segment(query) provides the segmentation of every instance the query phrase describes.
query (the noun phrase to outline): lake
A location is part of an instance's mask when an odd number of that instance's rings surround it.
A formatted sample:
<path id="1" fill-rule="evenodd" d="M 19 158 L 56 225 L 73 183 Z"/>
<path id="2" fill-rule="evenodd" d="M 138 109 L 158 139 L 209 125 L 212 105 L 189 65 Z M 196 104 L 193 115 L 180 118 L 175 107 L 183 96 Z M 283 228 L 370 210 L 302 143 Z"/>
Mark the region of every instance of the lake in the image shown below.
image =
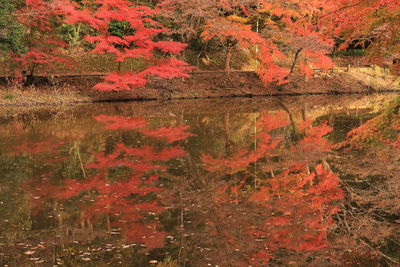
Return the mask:
<path id="1" fill-rule="evenodd" d="M 396 94 L 251 98 L 147 102 L 100 103 L 66 107 L 57 111 L 47 108 L 0 119 L 0 266 L 9 266 L 239 266 L 397 266 L 400 260 L 400 185 L 399 178 L 400 142 L 397 138 L 400 122 Z"/>

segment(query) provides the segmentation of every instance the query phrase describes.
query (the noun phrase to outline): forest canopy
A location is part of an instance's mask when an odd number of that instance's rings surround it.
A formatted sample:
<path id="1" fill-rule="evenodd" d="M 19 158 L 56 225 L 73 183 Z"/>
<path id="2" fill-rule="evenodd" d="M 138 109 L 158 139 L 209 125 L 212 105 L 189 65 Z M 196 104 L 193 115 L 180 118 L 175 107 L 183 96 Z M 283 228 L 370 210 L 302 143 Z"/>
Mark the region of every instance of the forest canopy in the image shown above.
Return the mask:
<path id="1" fill-rule="evenodd" d="M 126 90 L 145 85 L 149 77 L 171 78 L 186 77 L 193 68 L 206 64 L 211 59 L 219 57 L 223 63 L 220 67 L 229 73 L 236 57 L 250 64 L 265 84 L 272 83 L 282 84 L 289 82 L 292 74 L 297 72 L 308 78 L 312 77 L 315 70 L 326 71 L 334 67 L 330 54 L 340 50 L 357 49 L 365 51 L 365 61 L 371 64 L 390 66 L 396 75 L 399 71 L 399 36 L 400 0 L 330 0 L 326 1 L 272 0 L 224 0 L 212 1 L 190 0 L 154 0 L 150 1 L 110 0 L 0 0 L 0 49 L 2 57 L 9 57 L 15 77 L 27 73 L 32 76 L 39 65 L 45 65 L 48 70 L 60 64 L 72 66 L 71 58 L 66 57 L 67 51 L 76 55 L 88 53 L 110 55 L 119 66 L 116 71 L 104 76 L 104 81 L 96 85 L 96 89 L 104 91 Z M 141 68 L 129 71 L 122 70 L 121 66 L 129 59 L 142 61 Z"/>

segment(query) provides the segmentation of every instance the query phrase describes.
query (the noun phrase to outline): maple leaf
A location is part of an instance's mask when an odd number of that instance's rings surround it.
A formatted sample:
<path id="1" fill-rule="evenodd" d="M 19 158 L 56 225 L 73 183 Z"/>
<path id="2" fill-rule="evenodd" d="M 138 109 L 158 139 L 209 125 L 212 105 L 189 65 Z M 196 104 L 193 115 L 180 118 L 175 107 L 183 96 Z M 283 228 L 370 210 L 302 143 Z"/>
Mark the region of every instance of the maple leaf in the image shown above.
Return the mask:
<path id="1" fill-rule="evenodd" d="M 162 62 L 158 65 L 147 67 L 143 72 L 142 70 L 141 74 L 146 75 L 157 76 L 161 78 L 169 78 L 186 77 L 190 77 L 190 76 L 187 72 L 195 68 L 191 66 L 190 66 L 186 63 L 182 61 L 172 58 L 169 59 Z"/>
<path id="2" fill-rule="evenodd" d="M 107 75 L 103 78 L 105 82 L 96 84 L 94 88 L 100 91 L 119 91 L 130 90 L 134 87 L 143 86 L 147 84 L 147 80 L 145 79 L 143 75 L 131 72 L 126 72 L 124 73 L 114 73 Z"/>
<path id="3" fill-rule="evenodd" d="M 180 53 L 181 51 L 187 47 L 187 44 L 174 42 L 170 41 L 157 41 L 159 42 L 155 42 L 153 46 L 156 48 L 157 48 L 164 52 L 168 52 L 176 54 Z"/>

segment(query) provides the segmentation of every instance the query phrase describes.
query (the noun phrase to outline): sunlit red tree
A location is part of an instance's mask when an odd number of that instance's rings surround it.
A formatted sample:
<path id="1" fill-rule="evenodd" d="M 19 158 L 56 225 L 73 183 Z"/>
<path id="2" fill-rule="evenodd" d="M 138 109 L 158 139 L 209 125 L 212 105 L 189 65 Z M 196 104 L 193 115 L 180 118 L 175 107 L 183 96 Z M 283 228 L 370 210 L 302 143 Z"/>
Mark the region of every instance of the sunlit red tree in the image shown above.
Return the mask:
<path id="1" fill-rule="evenodd" d="M 177 32 L 184 36 L 181 40 L 188 41 L 195 36 L 201 36 L 206 43 L 212 39 L 219 40 L 225 47 L 226 54 L 225 63 L 225 69 L 228 73 L 231 69 L 231 57 L 241 49 L 252 51 L 254 58 L 258 61 L 257 72 L 264 83 L 286 83 L 296 64 L 301 59 L 301 72 L 306 76 L 311 77 L 314 69 L 328 70 L 334 65 L 327 56 L 333 44 L 331 40 L 322 35 L 315 18 L 320 12 L 323 3 L 315 1 L 305 3 L 296 0 L 288 1 L 247 0 L 239 1 L 219 1 L 203 3 L 203 1 L 190 0 L 180 0 L 178 1 L 166 1 L 162 7 L 170 12 L 163 12 L 177 24 Z M 293 64 L 290 68 L 281 63 L 294 54 Z M 186 37 L 186 29 L 191 35 Z"/>
<path id="2" fill-rule="evenodd" d="M 66 57 L 62 56 L 62 49 L 66 47 L 67 45 L 58 34 L 55 25 L 61 22 L 59 10 L 55 7 L 53 2 L 38 0 L 26 0 L 24 7 L 16 11 L 15 15 L 20 23 L 26 28 L 25 41 L 28 51 L 22 54 L 14 54 L 12 55 L 14 59 L 19 65 L 16 71 L 19 72 L 23 71 L 32 76 L 37 67 L 41 65 L 51 68 L 58 64 L 68 64 L 69 62 Z"/>
<path id="3" fill-rule="evenodd" d="M 341 41 L 339 49 L 346 49 L 350 46 L 352 47 L 367 48 L 367 59 L 370 63 L 381 65 L 385 63 L 385 59 L 399 58 L 399 54 L 400 46 L 398 41 L 399 37 L 398 30 L 400 23 L 398 18 L 400 10 L 400 2 L 397 0 L 359 0 L 341 0 L 339 1 L 327 1 L 324 7 L 324 12 L 320 21 L 324 28 L 324 32 L 331 35 Z M 395 73 L 398 74 L 400 65 L 397 63 L 392 66 Z"/>
<path id="4" fill-rule="evenodd" d="M 91 27 L 97 33 L 92 36 L 86 36 L 85 40 L 91 43 L 95 46 L 91 53 L 106 54 L 112 54 L 117 62 L 122 62 L 129 58 L 137 58 L 147 62 L 147 66 L 141 72 L 118 72 L 110 74 L 104 77 L 104 82 L 97 84 L 95 88 L 102 91 L 112 91 L 129 90 L 135 87 L 146 85 L 149 76 L 157 76 L 163 78 L 188 77 L 187 72 L 192 69 L 188 64 L 173 57 L 160 57 L 156 56 L 158 50 L 159 51 L 170 54 L 179 54 L 186 45 L 181 43 L 170 41 L 155 40 L 156 37 L 167 30 L 160 23 L 153 19 L 159 11 L 157 7 L 146 6 L 139 3 L 126 0 L 111 1 L 107 0 L 97 0 L 89 3 L 91 8 L 83 7 L 75 2 L 64 0 L 58 0 L 54 2 L 57 9 L 64 15 L 64 22 L 68 24 L 83 23 Z M 109 28 L 110 22 L 127 22 L 131 31 L 120 37 L 109 34 Z"/>

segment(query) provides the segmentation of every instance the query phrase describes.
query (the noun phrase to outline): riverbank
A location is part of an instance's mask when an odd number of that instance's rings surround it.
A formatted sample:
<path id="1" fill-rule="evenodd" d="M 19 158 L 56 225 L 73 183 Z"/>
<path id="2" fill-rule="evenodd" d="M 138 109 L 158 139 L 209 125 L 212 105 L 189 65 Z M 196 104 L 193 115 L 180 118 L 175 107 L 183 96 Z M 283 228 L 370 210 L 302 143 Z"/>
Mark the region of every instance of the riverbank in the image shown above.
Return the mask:
<path id="1" fill-rule="evenodd" d="M 353 93 L 369 93 L 386 91 L 395 92 L 400 91 L 399 85 L 388 74 L 373 68 L 359 68 L 347 70 L 336 69 L 329 73 L 316 73 L 313 78 L 308 80 L 300 76 L 293 76 L 290 83 L 282 85 L 272 85 L 265 87 L 254 72 L 248 71 L 237 71 L 229 74 L 218 71 L 201 71 L 192 73 L 191 77 L 184 79 L 162 80 L 152 79 L 146 87 L 139 87 L 131 91 L 121 92 L 100 92 L 92 89 L 95 84 L 101 80 L 101 76 L 96 74 L 88 75 L 77 75 L 45 77 L 36 77 L 34 85 L 29 87 L 11 86 L 5 83 L 0 86 L 0 106 L 8 107 L 13 106 L 22 106 L 27 107 L 48 105 L 52 106 L 69 105 L 81 103 L 136 100 L 192 99 L 197 98 L 249 97 L 284 95 L 330 94 Z"/>

